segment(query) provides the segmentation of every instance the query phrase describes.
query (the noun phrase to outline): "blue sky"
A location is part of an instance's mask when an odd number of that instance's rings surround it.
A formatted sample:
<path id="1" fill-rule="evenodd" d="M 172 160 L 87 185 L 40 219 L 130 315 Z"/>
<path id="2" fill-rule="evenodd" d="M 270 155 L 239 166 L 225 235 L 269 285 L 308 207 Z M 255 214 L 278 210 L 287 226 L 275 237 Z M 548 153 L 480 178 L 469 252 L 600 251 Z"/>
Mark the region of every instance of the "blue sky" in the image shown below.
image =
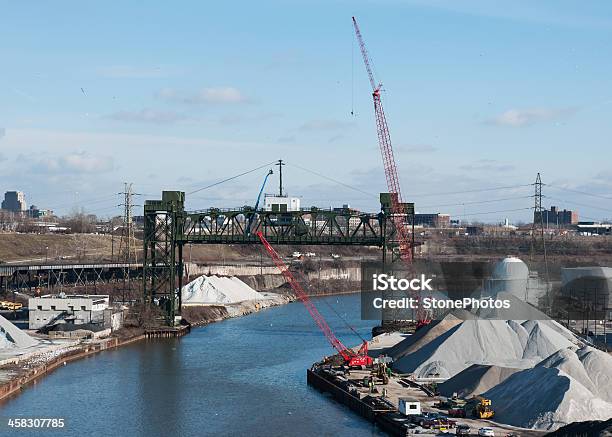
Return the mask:
<path id="1" fill-rule="evenodd" d="M 481 221 L 528 220 L 531 187 L 457 194 L 434 194 L 530 184 L 539 170 L 547 186 L 545 204 L 577 209 L 586 218 L 612 218 L 612 190 L 610 113 L 612 107 L 610 42 L 612 34 L 612 2 L 544 1 L 378 1 L 340 1 L 182 2 L 178 5 L 167 2 L 102 2 L 20 3 L 3 1 L 0 34 L 0 190 L 25 190 L 29 202 L 65 213 L 78 206 L 103 216 L 119 213 L 117 194 L 128 180 L 144 198 L 158 195 L 161 189 L 193 190 L 277 159 L 327 175 L 362 191 L 352 190 L 289 165 L 285 169 L 285 185 L 290 194 L 302 197 L 303 206 L 349 204 L 367 210 L 377 210 L 377 193 L 386 189 L 377 142 L 369 85 L 351 25 L 351 15 L 357 16 L 379 79 L 385 84 L 384 100 L 405 200 L 414 200 L 420 212 L 446 212 Z M 187 198 L 190 208 L 229 207 L 253 203 L 266 171 L 262 170 Z"/>

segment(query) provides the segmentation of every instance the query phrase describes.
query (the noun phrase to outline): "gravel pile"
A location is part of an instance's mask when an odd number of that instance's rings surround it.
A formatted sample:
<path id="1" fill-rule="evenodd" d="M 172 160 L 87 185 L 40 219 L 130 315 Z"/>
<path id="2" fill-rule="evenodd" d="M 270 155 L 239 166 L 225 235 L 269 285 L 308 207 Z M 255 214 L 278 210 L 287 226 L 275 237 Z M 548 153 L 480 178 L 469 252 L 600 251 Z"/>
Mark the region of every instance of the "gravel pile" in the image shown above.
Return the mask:
<path id="1" fill-rule="evenodd" d="M 4 317 L 0 316 L 0 349 L 11 348 L 25 348 L 35 346 L 39 343 L 37 340 L 31 337 L 26 333 L 14 325 Z"/>
<path id="2" fill-rule="evenodd" d="M 443 320 L 434 322 L 392 348 L 388 353 L 394 360 L 394 367 L 397 371 L 414 374 L 420 378 L 450 378 L 474 364 L 498 366 L 523 369 L 531 367 L 558 350 L 572 346 L 578 342 L 571 333 L 554 321 L 544 320 L 520 322 L 508 320 L 459 320 L 450 313 Z"/>
<path id="3" fill-rule="evenodd" d="M 522 369 L 497 366 L 495 365 L 484 365 L 474 364 L 438 386 L 440 393 L 445 396 L 450 397 L 456 393 L 459 397 L 466 398 L 479 395 L 496 386 L 515 373 L 521 371 Z"/>
<path id="4" fill-rule="evenodd" d="M 573 347 L 560 350 L 538 363 L 535 367 L 515 373 L 496 386 L 485 392 L 483 396 L 491 399 L 496 412 L 496 420 L 516 426 L 543 429 L 555 429 L 572 422 L 592 420 L 606 420 L 612 418 L 612 356 L 587 346 L 580 349 Z"/>

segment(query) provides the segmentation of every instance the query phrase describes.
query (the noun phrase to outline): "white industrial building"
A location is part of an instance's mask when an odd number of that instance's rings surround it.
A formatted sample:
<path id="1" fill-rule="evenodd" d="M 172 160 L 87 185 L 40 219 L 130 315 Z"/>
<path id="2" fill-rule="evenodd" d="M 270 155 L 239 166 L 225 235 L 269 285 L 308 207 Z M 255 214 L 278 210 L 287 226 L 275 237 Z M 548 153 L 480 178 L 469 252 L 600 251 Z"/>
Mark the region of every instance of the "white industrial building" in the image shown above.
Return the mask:
<path id="1" fill-rule="evenodd" d="M 399 403 L 399 412 L 404 415 L 408 416 L 415 415 L 421 415 L 421 402 L 414 398 L 409 398 L 403 397 L 398 399 Z"/>
<path id="2" fill-rule="evenodd" d="M 296 197 L 282 196 L 265 194 L 264 207 L 265 211 L 278 212 L 285 212 L 300 211 L 300 199 Z"/>
<path id="3" fill-rule="evenodd" d="M 76 325 L 83 324 L 99 324 L 105 326 L 111 324 L 112 310 L 109 308 L 110 300 L 108 295 L 67 295 L 62 293 L 57 295 L 46 295 L 29 299 L 29 329 L 39 329 L 51 323 L 61 320 L 72 323 Z"/>

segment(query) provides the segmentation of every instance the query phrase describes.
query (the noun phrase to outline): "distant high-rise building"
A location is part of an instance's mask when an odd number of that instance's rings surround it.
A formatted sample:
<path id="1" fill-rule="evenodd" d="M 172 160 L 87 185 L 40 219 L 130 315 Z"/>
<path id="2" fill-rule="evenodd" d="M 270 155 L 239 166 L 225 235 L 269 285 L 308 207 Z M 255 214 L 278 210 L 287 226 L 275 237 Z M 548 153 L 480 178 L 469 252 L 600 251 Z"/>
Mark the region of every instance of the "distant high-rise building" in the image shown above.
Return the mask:
<path id="1" fill-rule="evenodd" d="M 22 213 L 26 211 L 27 207 L 24 193 L 19 191 L 6 191 L 4 199 L 1 205 L 2 209 L 13 212 L 18 213 Z"/>
<path id="2" fill-rule="evenodd" d="M 551 206 L 550 210 L 535 211 L 534 216 L 534 222 L 538 224 L 541 223 L 548 227 L 555 226 L 568 226 L 577 224 L 579 220 L 577 211 L 563 209 L 561 212 L 556 206 Z"/>
<path id="3" fill-rule="evenodd" d="M 28 216 L 32 218 L 38 219 L 51 216 L 53 215 L 53 211 L 48 209 L 41 209 L 39 208 L 35 205 L 31 205 L 28 211 Z"/>

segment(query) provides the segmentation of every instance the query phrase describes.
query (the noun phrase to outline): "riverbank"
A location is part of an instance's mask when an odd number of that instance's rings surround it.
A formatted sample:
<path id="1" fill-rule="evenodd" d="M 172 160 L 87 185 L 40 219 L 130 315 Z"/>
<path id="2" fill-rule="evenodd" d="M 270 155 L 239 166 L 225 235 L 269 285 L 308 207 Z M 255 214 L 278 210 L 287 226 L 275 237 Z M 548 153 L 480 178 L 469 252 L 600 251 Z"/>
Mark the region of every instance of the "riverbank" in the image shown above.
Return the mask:
<path id="1" fill-rule="evenodd" d="M 72 362 L 106 350 L 114 349 L 148 339 L 168 337 L 175 337 L 184 335 L 190 330 L 184 329 L 179 333 L 164 335 L 160 334 L 158 329 L 129 328 L 120 330 L 113 336 L 101 339 L 90 339 L 79 342 L 74 341 L 54 344 L 23 355 L 1 360 L 0 365 L 0 402 L 19 393 L 21 389 L 35 382 L 56 369 Z M 247 301 L 229 305 L 187 306 L 183 308 L 184 318 L 190 327 L 202 326 L 232 318 L 245 316 L 264 309 L 285 304 L 294 300 L 289 296 L 273 293 L 264 293 L 265 299 L 255 301 Z"/>
<path id="2" fill-rule="evenodd" d="M 0 402 L 13 395 L 16 395 L 21 389 L 30 384 L 34 383 L 39 379 L 58 368 L 72 362 L 103 351 L 127 345 L 147 338 L 146 333 L 136 336 L 125 339 L 114 337 L 100 340 L 93 343 L 83 344 L 76 346 L 69 346 L 58 354 L 44 355 L 49 353 L 49 351 L 43 351 L 24 360 L 16 360 L 12 363 L 0 366 L 0 372 L 7 372 L 13 377 L 0 385 Z"/>
<path id="3" fill-rule="evenodd" d="M 264 309 L 289 303 L 296 299 L 291 295 L 265 292 L 260 292 L 266 298 L 261 300 L 240 302 L 235 304 L 219 305 L 195 305 L 183 306 L 181 315 L 186 322 L 192 326 L 202 326 L 232 318 L 244 316 Z"/>
<path id="4" fill-rule="evenodd" d="M 369 422 L 327 398 L 306 384 L 305 370 L 322 356 L 333 353 L 333 349 L 300 301 L 255 312 L 247 317 L 237 317 L 191 329 L 190 334 L 178 339 L 173 338 L 162 341 L 138 341 L 127 347 L 120 347 L 88 359 L 78 360 L 49 374 L 42 380 L 6 400 L 0 408 L 4 417 L 62 417 L 67 425 L 60 433 L 66 437 L 80 437 L 84 429 L 93 434 L 124 436 L 132 435 L 155 436 L 242 435 L 257 436 L 266 434 L 283 435 L 350 435 L 354 437 L 370 437 L 384 435 Z M 359 340 L 349 325 L 362 337 L 369 337 L 373 323 L 359 318 L 360 298 L 357 294 L 312 299 L 341 341 L 351 345 Z M 336 315 L 341 313 L 347 324 Z"/>

